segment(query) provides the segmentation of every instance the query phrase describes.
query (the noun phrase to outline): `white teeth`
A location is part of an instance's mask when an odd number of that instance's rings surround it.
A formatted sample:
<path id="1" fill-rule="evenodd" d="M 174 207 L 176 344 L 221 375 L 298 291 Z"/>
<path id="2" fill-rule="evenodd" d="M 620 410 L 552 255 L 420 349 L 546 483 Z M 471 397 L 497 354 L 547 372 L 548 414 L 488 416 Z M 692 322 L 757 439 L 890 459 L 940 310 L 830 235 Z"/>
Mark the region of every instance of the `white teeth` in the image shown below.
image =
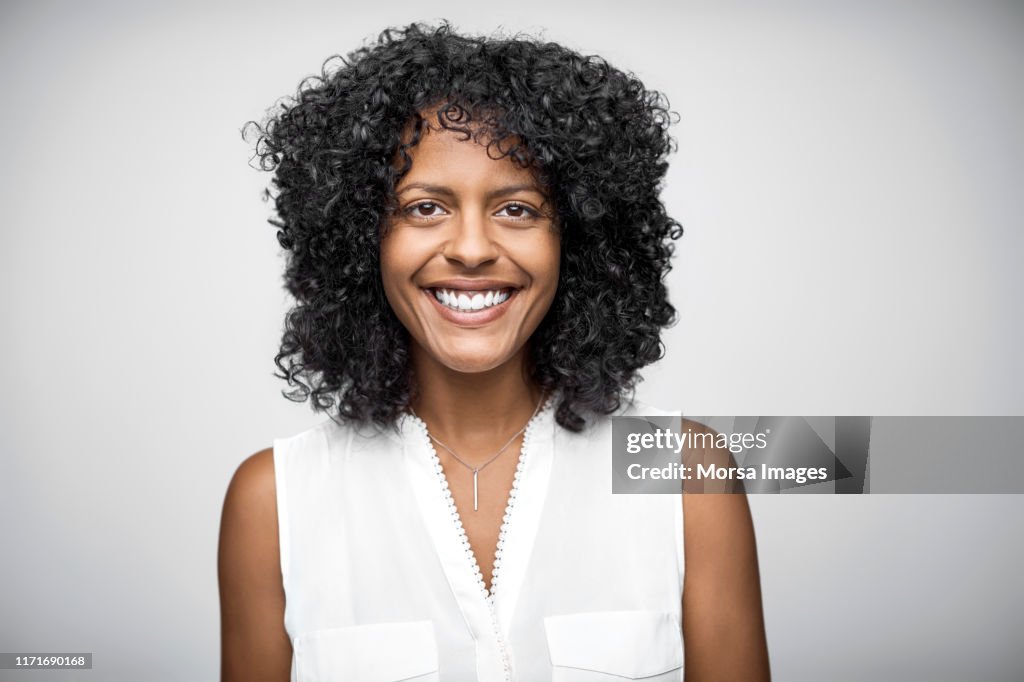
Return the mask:
<path id="1" fill-rule="evenodd" d="M 457 293 L 453 290 L 441 289 L 434 289 L 433 294 L 436 299 L 445 306 L 455 310 L 464 311 L 473 311 L 480 310 L 501 304 L 509 298 L 510 294 L 509 290 L 491 290 L 475 293 L 471 295 L 466 293 Z"/>

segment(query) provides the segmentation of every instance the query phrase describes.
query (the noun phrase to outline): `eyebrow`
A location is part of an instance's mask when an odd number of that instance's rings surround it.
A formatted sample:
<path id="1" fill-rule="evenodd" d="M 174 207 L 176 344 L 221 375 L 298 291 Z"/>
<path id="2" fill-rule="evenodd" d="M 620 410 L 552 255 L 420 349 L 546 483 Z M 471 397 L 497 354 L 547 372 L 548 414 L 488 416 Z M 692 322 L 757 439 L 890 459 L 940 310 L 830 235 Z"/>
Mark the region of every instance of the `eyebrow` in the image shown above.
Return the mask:
<path id="1" fill-rule="evenodd" d="M 485 199 L 490 199 L 523 191 L 530 191 L 545 196 L 540 187 L 535 184 L 515 184 L 497 188 L 486 193 Z M 455 192 L 450 188 L 442 185 L 438 185 L 416 182 L 418 183 L 411 183 L 397 190 L 396 194 L 400 195 L 408 191 L 416 189 L 422 190 L 428 193 L 439 194 L 447 196 L 454 196 Z"/>

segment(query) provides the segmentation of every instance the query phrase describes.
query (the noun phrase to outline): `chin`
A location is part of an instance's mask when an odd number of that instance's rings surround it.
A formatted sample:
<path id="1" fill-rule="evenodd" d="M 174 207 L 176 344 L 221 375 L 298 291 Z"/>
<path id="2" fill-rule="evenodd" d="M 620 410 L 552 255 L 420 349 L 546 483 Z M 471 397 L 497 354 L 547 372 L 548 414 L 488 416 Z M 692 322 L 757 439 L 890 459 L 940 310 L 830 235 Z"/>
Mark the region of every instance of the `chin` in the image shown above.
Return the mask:
<path id="1" fill-rule="evenodd" d="M 452 370 L 464 373 L 480 373 L 495 369 L 509 361 L 517 354 L 513 352 L 497 353 L 492 349 L 462 349 L 457 352 L 441 352 L 435 354 L 435 358 L 442 364 Z"/>

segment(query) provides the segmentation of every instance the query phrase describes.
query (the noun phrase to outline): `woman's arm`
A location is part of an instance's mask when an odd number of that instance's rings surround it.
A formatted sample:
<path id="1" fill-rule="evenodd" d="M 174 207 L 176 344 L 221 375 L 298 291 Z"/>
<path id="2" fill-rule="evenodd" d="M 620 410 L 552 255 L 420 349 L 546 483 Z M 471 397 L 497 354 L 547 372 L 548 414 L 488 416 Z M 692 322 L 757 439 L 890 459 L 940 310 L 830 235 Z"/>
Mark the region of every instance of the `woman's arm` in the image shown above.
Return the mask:
<path id="1" fill-rule="evenodd" d="M 220 589 L 222 658 L 221 665 L 222 682 L 288 682 L 290 674 L 292 648 L 283 621 L 285 599 L 280 568 L 273 449 L 266 449 L 251 456 L 240 465 L 229 485 L 223 509 L 218 558 L 218 576 Z"/>
<path id="2" fill-rule="evenodd" d="M 721 483 L 708 484 L 704 491 L 688 482 L 683 498 L 685 572 L 682 610 L 687 682 L 727 681 L 760 682 L 770 680 L 769 663 L 761 600 L 760 582 L 752 521 L 745 493 L 709 492 L 711 484 L 727 488 Z M 720 466 L 735 465 L 728 450 L 713 449 L 686 453 L 687 466 L 712 462 Z M 690 421 L 684 424 L 684 430 L 715 432 Z"/>

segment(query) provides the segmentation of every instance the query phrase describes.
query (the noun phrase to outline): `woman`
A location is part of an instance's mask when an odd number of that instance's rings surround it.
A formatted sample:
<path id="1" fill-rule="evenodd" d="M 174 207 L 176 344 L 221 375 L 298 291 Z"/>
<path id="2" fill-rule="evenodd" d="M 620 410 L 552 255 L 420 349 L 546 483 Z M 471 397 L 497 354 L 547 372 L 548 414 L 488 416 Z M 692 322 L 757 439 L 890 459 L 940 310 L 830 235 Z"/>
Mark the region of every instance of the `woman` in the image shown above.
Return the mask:
<path id="1" fill-rule="evenodd" d="M 671 146 L 668 107 L 660 95 L 602 61 L 546 42 L 464 37 L 448 28 L 411 25 L 349 55 L 341 66 L 303 84 L 296 98 L 258 129 L 262 167 L 274 170 L 278 239 L 289 255 L 285 282 L 296 299 L 276 361 L 296 400 L 308 399 L 334 418 L 246 459 L 229 485 L 223 516 L 219 562 L 224 680 L 499 680 L 682 679 L 684 640 L 688 680 L 764 680 L 768 671 L 752 525 L 743 495 L 610 495 L 610 415 L 657 413 L 628 399 L 639 368 L 661 357 L 660 331 L 675 317 L 662 283 L 679 229 L 657 196 Z"/>

